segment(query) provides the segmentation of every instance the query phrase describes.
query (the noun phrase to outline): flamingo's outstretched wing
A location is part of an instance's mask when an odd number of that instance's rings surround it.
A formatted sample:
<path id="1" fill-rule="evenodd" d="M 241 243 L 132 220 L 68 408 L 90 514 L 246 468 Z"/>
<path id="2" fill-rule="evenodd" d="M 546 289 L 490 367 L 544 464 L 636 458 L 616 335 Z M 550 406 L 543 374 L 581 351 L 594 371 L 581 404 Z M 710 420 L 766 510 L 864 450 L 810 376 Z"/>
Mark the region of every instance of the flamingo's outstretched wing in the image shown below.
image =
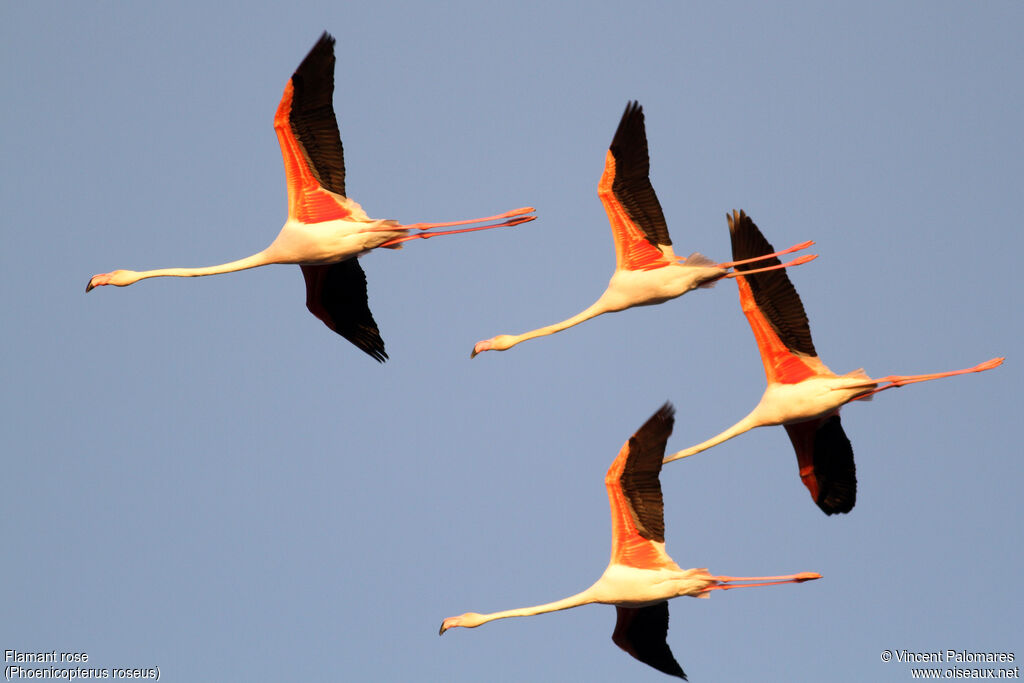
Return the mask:
<path id="1" fill-rule="evenodd" d="M 605 482 L 609 497 L 612 519 L 612 562 L 640 568 L 677 567 L 665 551 L 663 501 L 659 478 L 666 443 L 674 425 L 674 408 L 667 402 L 625 444 L 607 472 Z"/>
<path id="2" fill-rule="evenodd" d="M 811 337 L 808 320 L 800 298 L 784 269 L 780 269 L 737 277 L 742 308 L 754 333 L 764 365 L 768 382 L 795 383 L 818 374 L 831 374 L 817 356 Z M 753 222 L 744 212 L 727 215 L 730 231 L 734 261 L 745 260 L 775 252 L 774 247 L 767 241 Z M 780 260 L 774 257 L 754 263 L 735 266 L 738 272 L 781 264 Z"/>
<path id="3" fill-rule="evenodd" d="M 856 502 L 856 471 L 852 446 L 842 427 L 838 412 L 819 419 L 784 425 L 796 452 L 801 479 L 818 507 L 827 514 L 846 513 L 852 510 Z"/>
<path id="4" fill-rule="evenodd" d="M 815 376 L 834 375 L 818 357 L 812 341 L 808 320 L 801 301 L 784 268 L 737 277 L 741 306 L 755 336 L 769 383 L 795 384 Z M 826 514 L 845 513 L 853 509 L 856 498 L 856 476 L 852 447 L 842 428 L 837 412 L 818 419 L 784 425 L 796 451 L 801 479 L 815 502 Z M 734 260 L 744 260 L 774 252 L 774 248 L 745 213 L 741 211 L 728 216 Z M 752 264 L 737 265 L 737 272 L 781 263 L 775 257 Z"/>
<path id="5" fill-rule="evenodd" d="M 684 672 L 674 657 L 667 642 L 667 636 L 669 616 L 667 600 L 656 604 L 640 608 L 617 606 L 617 619 L 612 638 L 616 645 L 638 660 L 664 673 L 688 680 Z"/>
<path id="6" fill-rule="evenodd" d="M 333 105 L 335 59 L 334 38 L 325 32 L 301 63 L 287 84 L 275 116 L 274 125 L 280 144 L 286 173 L 288 193 L 289 218 L 309 225 L 340 219 L 359 221 L 369 219 L 358 204 L 346 197 L 344 154 Z M 368 306 L 365 274 L 356 260 L 352 258 L 335 264 L 301 266 L 307 289 L 307 308 L 330 328 L 382 363 L 387 357 L 381 337 Z"/>
<path id="7" fill-rule="evenodd" d="M 286 174 L 290 218 L 309 224 L 338 219 L 369 220 L 359 205 L 345 196 L 345 170 L 343 149 L 333 105 L 335 57 L 334 52 L 335 39 L 325 32 L 302 62 L 287 84 L 274 119 L 274 126 L 280 143 Z"/>
<path id="8" fill-rule="evenodd" d="M 673 262 L 663 254 L 663 248 L 670 252 L 671 243 L 665 218 L 649 177 L 649 156 L 642 107 L 636 102 L 629 102 L 627 106 L 606 156 L 606 165 L 599 183 L 598 193 L 611 223 L 616 251 L 617 269 L 642 270 L 662 267 Z"/>
<path id="9" fill-rule="evenodd" d="M 380 362 L 384 362 L 388 357 L 381 337 L 368 305 L 365 275 L 357 259 L 353 258 L 329 265 L 301 266 L 306 285 L 308 310 L 322 321 L 331 329 Z"/>

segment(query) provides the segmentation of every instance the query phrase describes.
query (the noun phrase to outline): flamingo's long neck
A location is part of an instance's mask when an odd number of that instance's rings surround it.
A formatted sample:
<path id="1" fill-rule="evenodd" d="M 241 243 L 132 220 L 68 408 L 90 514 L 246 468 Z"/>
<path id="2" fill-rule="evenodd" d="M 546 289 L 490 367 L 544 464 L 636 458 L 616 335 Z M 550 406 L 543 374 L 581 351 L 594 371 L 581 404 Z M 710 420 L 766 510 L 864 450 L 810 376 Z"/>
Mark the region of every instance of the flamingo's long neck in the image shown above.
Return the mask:
<path id="1" fill-rule="evenodd" d="M 755 417 L 755 413 L 752 412 L 731 427 L 719 434 L 703 442 L 689 448 L 680 451 L 664 459 L 662 463 L 667 463 L 682 458 L 699 453 L 721 443 L 763 424 Z"/>
<path id="2" fill-rule="evenodd" d="M 529 616 L 568 609 L 595 602 L 593 588 L 589 588 L 583 592 L 552 602 L 534 606 L 507 610 L 479 616 L 479 625 L 492 621 L 505 618 Z"/>
<path id="3" fill-rule="evenodd" d="M 612 310 L 603 299 L 603 297 L 579 313 L 563 321 L 528 332 L 513 337 L 513 342 L 510 347 L 534 338 L 550 335 L 581 323 L 585 321 Z"/>
<path id="4" fill-rule="evenodd" d="M 227 263 L 207 267 L 189 268 L 171 268 L 159 269 L 137 272 L 138 280 L 156 277 L 196 277 L 234 272 L 270 264 L 275 262 L 264 250 L 253 255 Z"/>

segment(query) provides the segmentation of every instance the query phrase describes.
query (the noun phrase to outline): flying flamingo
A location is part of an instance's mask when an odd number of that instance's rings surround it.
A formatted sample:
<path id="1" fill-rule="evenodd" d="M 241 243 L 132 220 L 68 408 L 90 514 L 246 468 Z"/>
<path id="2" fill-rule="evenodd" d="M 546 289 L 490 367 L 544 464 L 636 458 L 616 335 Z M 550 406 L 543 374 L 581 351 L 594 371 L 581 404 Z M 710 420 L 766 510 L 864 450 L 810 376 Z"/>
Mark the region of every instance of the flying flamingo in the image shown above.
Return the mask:
<path id="1" fill-rule="evenodd" d="M 839 408 L 848 402 L 868 399 L 878 392 L 908 384 L 992 369 L 1002 364 L 1004 358 L 995 358 L 967 369 L 933 374 L 871 378 L 861 369 L 840 376 L 835 374 L 817 357 L 803 305 L 787 274 L 781 270 L 752 274 L 741 267 L 737 280 L 742 308 L 753 331 L 765 369 L 767 387 L 759 403 L 750 414 L 717 436 L 666 458 L 666 463 L 701 452 L 756 427 L 782 424 L 785 428 L 796 451 L 801 479 L 815 502 L 826 514 L 847 513 L 855 506 L 856 478 L 852 447 L 840 423 Z M 769 253 L 774 249 L 746 213 L 728 215 L 734 258 L 747 259 L 758 254 Z"/>
<path id="2" fill-rule="evenodd" d="M 643 111 L 638 102 L 629 102 L 625 110 L 606 156 L 606 164 L 598 186 L 598 195 L 610 220 L 616 255 L 616 267 L 606 290 L 594 304 L 567 320 L 518 335 L 500 335 L 476 343 L 471 358 L 484 351 L 504 351 L 524 341 L 558 332 L 605 313 L 620 311 L 636 306 L 659 304 L 680 296 L 698 287 L 709 287 L 720 279 L 734 277 L 736 273 L 727 271 L 738 262 L 715 263 L 697 252 L 684 259 L 675 255 L 664 215 L 649 178 L 649 158 Z M 757 261 L 803 249 L 815 243 L 808 241 L 777 253 L 758 256 Z M 816 255 L 805 255 L 783 265 L 776 262 L 775 268 L 797 265 L 812 260 Z"/>
<path id="3" fill-rule="evenodd" d="M 343 149 L 332 103 L 334 86 L 334 38 L 325 32 L 297 69 L 286 86 L 273 122 L 282 150 L 288 188 L 288 219 L 276 239 L 264 250 L 240 260 L 204 268 L 173 268 L 145 271 L 118 270 L 92 276 L 85 291 L 104 285 L 126 286 L 146 278 L 167 276 L 191 277 L 233 272 L 270 264 L 300 264 L 307 289 L 307 309 L 330 328 L 382 363 L 387 357 L 384 344 L 368 306 L 365 274 L 355 258 L 380 247 L 397 249 L 407 240 L 515 225 L 533 220 L 532 208 L 524 208 L 481 219 L 440 223 L 419 223 L 403 225 L 393 220 L 370 219 L 359 204 L 346 196 Z M 440 232 L 424 232 L 432 229 L 504 219 L 500 223 Z"/>
<path id="4" fill-rule="evenodd" d="M 497 619 L 546 613 L 593 603 L 616 605 L 617 621 L 612 637 L 613 642 L 636 659 L 665 673 L 686 679 L 684 672 L 674 658 L 666 641 L 668 626 L 668 599 L 686 595 L 706 599 L 711 591 L 799 582 L 821 578 L 821 574 L 809 572 L 786 576 L 762 577 L 713 576 L 705 569 L 682 570 L 665 552 L 663 501 L 659 478 L 666 442 L 673 428 L 674 408 L 667 402 L 624 445 L 605 476 L 612 518 L 612 551 L 609 565 L 597 582 L 581 593 L 547 604 L 487 614 L 469 613 L 445 619 L 440 628 L 441 634 L 454 627 L 473 628 Z M 761 583 L 731 583 L 737 581 L 756 581 Z"/>

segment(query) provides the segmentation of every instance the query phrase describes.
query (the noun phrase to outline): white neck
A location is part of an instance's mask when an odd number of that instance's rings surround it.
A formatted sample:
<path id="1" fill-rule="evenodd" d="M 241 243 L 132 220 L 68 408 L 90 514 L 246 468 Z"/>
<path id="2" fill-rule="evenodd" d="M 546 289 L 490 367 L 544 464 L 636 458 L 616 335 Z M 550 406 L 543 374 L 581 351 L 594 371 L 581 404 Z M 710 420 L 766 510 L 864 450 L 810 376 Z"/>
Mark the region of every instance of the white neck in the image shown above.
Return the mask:
<path id="1" fill-rule="evenodd" d="M 487 614 L 478 615 L 478 625 L 504 618 L 529 616 L 568 609 L 582 605 L 596 602 L 594 595 L 593 586 L 584 591 L 575 595 L 552 602 L 536 606 L 513 609 Z"/>
<path id="2" fill-rule="evenodd" d="M 509 347 L 534 338 L 550 335 L 578 324 L 612 310 L 604 301 L 604 297 L 579 313 L 566 320 L 519 335 L 512 336 L 513 340 Z"/>
<path id="3" fill-rule="evenodd" d="M 270 264 L 276 262 L 267 255 L 266 251 L 262 251 L 256 254 L 234 261 L 209 267 L 189 268 L 168 268 L 137 272 L 138 280 L 155 277 L 195 277 L 234 272 Z"/>
<path id="4" fill-rule="evenodd" d="M 721 443 L 763 424 L 762 422 L 755 417 L 756 410 L 749 414 L 731 427 L 719 434 L 703 442 L 667 457 L 662 461 L 665 463 L 699 453 Z"/>

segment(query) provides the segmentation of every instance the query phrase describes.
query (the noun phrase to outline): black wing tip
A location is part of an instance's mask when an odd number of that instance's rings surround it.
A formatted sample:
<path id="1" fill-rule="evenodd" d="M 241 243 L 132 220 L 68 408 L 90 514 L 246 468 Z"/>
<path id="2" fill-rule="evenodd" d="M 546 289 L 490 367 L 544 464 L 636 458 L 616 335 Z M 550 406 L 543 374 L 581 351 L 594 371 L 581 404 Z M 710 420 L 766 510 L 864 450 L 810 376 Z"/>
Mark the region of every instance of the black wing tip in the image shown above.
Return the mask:
<path id="1" fill-rule="evenodd" d="M 675 409 L 671 401 L 666 401 L 635 433 L 630 440 L 631 450 L 636 448 L 656 446 L 663 452 L 668 438 L 674 429 Z M 658 457 L 659 471 L 662 456 Z"/>
<path id="2" fill-rule="evenodd" d="M 757 227 L 745 212 L 743 209 L 737 210 L 734 209 L 731 213 L 727 213 L 726 216 L 730 231 L 731 234 L 735 234 L 739 230 L 741 225 L 745 226 L 749 223 L 757 231 Z"/>
<path id="3" fill-rule="evenodd" d="M 388 358 L 383 340 L 369 307 L 365 274 L 355 258 L 328 265 L 310 266 L 301 266 L 306 288 L 306 306 L 310 313 L 319 319 L 330 329 L 382 364 Z"/>
<path id="4" fill-rule="evenodd" d="M 615 155 L 616 148 L 627 143 L 627 139 L 638 137 L 644 141 L 646 148 L 646 135 L 643 109 L 639 102 L 635 100 L 628 101 L 617 128 L 610 147 Z"/>
<path id="5" fill-rule="evenodd" d="M 332 49 L 336 42 L 336 39 L 326 30 L 324 30 L 317 42 L 315 47 L 325 46 Z"/>
<path id="6" fill-rule="evenodd" d="M 732 251 L 734 260 L 743 260 L 760 256 L 774 252 L 774 248 L 751 218 L 742 209 L 738 211 L 734 210 L 731 215 L 727 213 L 727 219 L 729 226 Z M 738 265 L 735 269 L 740 272 L 747 270 L 773 265 L 782 264 L 776 257 L 755 263 Z"/>
<path id="7" fill-rule="evenodd" d="M 674 421 L 676 409 L 670 401 L 666 401 L 651 417 L 645 425 L 654 423 L 666 425 L 670 434 L 674 426 Z"/>
<path id="8" fill-rule="evenodd" d="M 733 258 L 739 260 L 750 258 L 773 252 L 774 248 L 767 240 L 752 219 L 741 209 L 726 214 L 734 254 Z M 736 270 L 752 269 L 762 265 L 746 264 Z M 767 264 L 773 263 L 770 259 L 763 262 Z"/>
<path id="9" fill-rule="evenodd" d="M 385 350 L 384 342 L 376 328 L 362 327 L 356 330 L 340 328 L 331 322 L 323 320 L 324 324 L 331 330 L 380 363 L 386 362 L 389 358 Z"/>
<path id="10" fill-rule="evenodd" d="M 385 350 L 384 342 L 377 328 L 366 324 L 360 325 L 355 329 L 343 329 L 327 324 L 328 328 L 341 336 L 368 355 L 381 363 L 386 362 L 389 357 Z M 369 320 L 372 324 L 372 315 Z"/>
<path id="11" fill-rule="evenodd" d="M 634 443 L 642 437 L 645 444 L 651 440 L 660 441 L 662 436 L 667 441 L 674 427 L 675 409 L 671 401 L 666 401 L 631 437 L 630 442 Z"/>
<path id="12" fill-rule="evenodd" d="M 336 40 L 330 33 L 325 30 L 314 45 L 307 54 L 296 71 L 296 75 L 317 62 L 326 63 L 333 72 L 334 47 Z"/>
<path id="13" fill-rule="evenodd" d="M 378 348 L 374 347 L 367 347 L 356 344 L 357 348 L 363 351 L 372 358 L 380 363 L 383 363 L 387 361 L 389 357 L 382 347 Z"/>
<path id="14" fill-rule="evenodd" d="M 816 501 L 818 506 L 826 515 L 831 516 L 837 514 L 846 514 L 852 511 L 854 506 L 852 503 L 847 507 L 844 508 L 840 507 L 834 507 L 827 501 L 820 500 Z"/>
<path id="15" fill-rule="evenodd" d="M 852 511 L 855 506 L 856 500 L 856 482 L 854 481 L 852 487 L 836 486 L 831 487 L 822 491 L 815 502 L 818 507 L 828 516 L 839 514 L 846 514 Z"/>
<path id="16" fill-rule="evenodd" d="M 832 487 L 827 489 L 820 493 L 815 503 L 825 514 L 829 516 L 837 514 L 846 514 L 852 511 L 855 506 L 856 500 L 856 482 L 854 481 L 852 487 Z"/>
<path id="17" fill-rule="evenodd" d="M 643 108 L 638 100 L 631 100 L 627 102 L 622 119 L 632 118 L 638 116 L 642 118 L 643 116 Z"/>
<path id="18" fill-rule="evenodd" d="M 656 604 L 637 608 L 618 606 L 616 625 L 612 637 L 613 642 L 621 649 L 639 661 L 661 672 L 688 681 L 687 676 L 675 658 L 667 642 L 669 622 L 668 600 Z"/>

